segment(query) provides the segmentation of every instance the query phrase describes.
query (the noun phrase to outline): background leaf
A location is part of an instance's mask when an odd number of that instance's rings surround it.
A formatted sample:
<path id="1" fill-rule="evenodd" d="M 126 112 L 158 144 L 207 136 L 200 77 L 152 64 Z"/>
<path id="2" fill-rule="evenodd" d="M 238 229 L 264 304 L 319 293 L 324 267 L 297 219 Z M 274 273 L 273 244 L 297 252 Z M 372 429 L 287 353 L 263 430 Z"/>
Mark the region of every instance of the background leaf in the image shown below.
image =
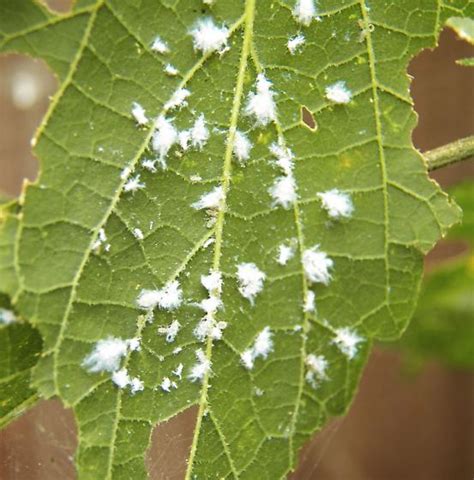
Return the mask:
<path id="1" fill-rule="evenodd" d="M 472 337 L 474 326 L 474 298 L 473 294 L 474 276 L 474 192 L 472 183 L 468 182 L 452 188 L 450 192 L 463 209 L 463 223 L 452 229 L 446 240 L 460 240 L 466 242 L 468 250 L 450 260 L 444 262 L 427 275 L 422 288 L 419 303 L 412 322 L 400 341 L 400 347 L 407 356 L 407 361 L 413 365 L 429 359 L 436 359 L 454 368 L 474 368 L 474 343 Z"/>
<path id="2" fill-rule="evenodd" d="M 18 322 L 7 325 L 0 321 L 0 350 L 2 354 L 0 358 L 0 428 L 16 418 L 37 401 L 38 397 L 35 390 L 30 385 L 30 379 L 32 368 L 37 364 L 42 345 L 42 340 L 37 330 L 28 324 Z M 0 313 L 2 317 L 6 310 L 11 311 L 11 306 L 7 299 L 4 295 L 0 295 Z"/>
<path id="3" fill-rule="evenodd" d="M 19 286 L 15 306 L 39 329 L 45 340 L 45 353 L 35 372 L 35 384 L 45 398 L 56 394 L 74 408 L 80 432 L 78 466 L 80 478 L 144 478 L 143 458 L 153 425 L 195 404 L 200 409 L 186 478 L 281 478 L 294 466 L 299 446 L 331 416 L 346 412 L 373 338 L 396 338 L 406 326 L 414 308 L 421 275 L 422 257 L 458 218 L 458 210 L 427 176 L 425 164 L 410 142 L 415 120 L 408 91 L 407 62 L 423 48 L 434 46 L 437 33 L 448 17 L 470 14 L 471 2 L 458 0 L 446 6 L 434 0 L 351 2 L 319 1 L 319 17 L 307 28 L 298 24 L 291 13 L 295 2 L 217 0 L 210 8 L 197 0 L 184 2 L 117 0 L 77 2 L 72 14 L 57 16 L 25 0 L 12 13 L 10 1 L 0 0 L 1 49 L 44 57 L 63 81 L 39 132 L 36 153 L 43 163 L 39 182 L 27 188 L 16 244 Z M 168 113 L 183 132 L 203 113 L 212 134 L 203 151 L 170 152 L 167 171 L 149 172 L 141 164 L 148 157 L 152 128 L 137 128 L 131 114 L 132 102 L 140 102 L 150 117 Z M 141 350 L 129 352 L 121 365 L 144 382 L 144 391 L 134 394 L 113 384 L 108 373 L 92 374 L 81 365 L 96 343 L 110 336 L 141 339 Z M 194 305 L 208 296 L 199 279 L 212 268 L 223 272 L 224 285 L 218 319 L 227 322 L 223 340 L 201 344 L 193 333 L 203 313 Z M 273 206 L 269 190 L 280 175 L 268 147 L 280 137 L 295 153 L 294 175 L 300 199 L 289 209 Z M 178 278 L 187 301 L 176 312 L 156 311 L 152 326 L 135 304 L 141 289 L 159 288 Z M 273 83 L 279 118 L 264 128 L 255 128 L 255 121 L 241 113 L 261 72 Z M 228 52 L 201 56 L 193 47 L 189 32 L 205 14 L 230 28 Z M 335 261 L 332 283 L 310 285 L 300 264 L 303 251 L 317 245 Z M 181 362 L 187 377 L 200 347 L 212 362 L 212 375 L 205 375 L 202 384 L 184 379 L 168 394 L 161 384 Z M 238 292 L 237 264 L 254 262 L 267 276 L 254 305 Z M 317 194 L 335 188 L 350 194 L 355 207 L 353 217 L 339 221 L 329 218 Z M 253 370 L 245 370 L 239 358 L 265 327 L 272 329 L 274 346 L 266 360 L 258 359 Z M 226 194 L 213 225 L 207 213 L 190 206 L 219 184 Z M 307 354 L 323 355 L 328 363 L 327 379 L 315 386 L 305 380 Z M 246 166 L 234 161 L 231 148 L 236 128 L 247 133 L 254 147 Z M 350 328 L 364 339 L 352 359 L 334 343 L 340 328 Z M 354 96 L 346 106 L 333 103 L 326 97 L 326 88 L 344 80 Z M 189 106 L 171 113 L 166 106 L 179 86 L 190 89 Z M 276 262 L 279 246 L 296 238 L 297 254 L 284 268 Z M 184 326 L 173 344 L 157 333 L 157 325 L 167 326 L 176 319 Z M 288 38 L 303 32 L 307 44 L 298 56 L 288 53 Z M 165 58 L 149 49 L 158 33 L 167 41 L 171 52 Z M 318 129 L 309 130 L 301 120 L 303 105 L 314 118 Z M 125 186 L 137 174 L 146 188 L 127 193 Z M 311 291 L 317 295 L 317 312 L 302 312 Z M 163 70 L 169 62 L 181 73 L 172 77 Z M 138 227 L 144 239 L 133 234 Z"/>

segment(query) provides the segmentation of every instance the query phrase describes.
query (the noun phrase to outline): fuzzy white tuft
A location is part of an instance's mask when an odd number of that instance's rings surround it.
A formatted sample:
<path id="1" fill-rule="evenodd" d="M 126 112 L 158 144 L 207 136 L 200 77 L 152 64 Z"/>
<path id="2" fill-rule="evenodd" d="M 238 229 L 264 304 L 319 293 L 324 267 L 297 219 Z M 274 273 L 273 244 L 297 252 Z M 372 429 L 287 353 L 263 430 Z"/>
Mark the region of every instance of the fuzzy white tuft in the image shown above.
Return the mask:
<path id="1" fill-rule="evenodd" d="M 193 147 L 200 150 L 204 147 L 208 140 L 210 135 L 209 130 L 207 127 L 205 118 L 203 113 L 196 120 L 193 125 L 190 131 L 190 140 Z"/>
<path id="2" fill-rule="evenodd" d="M 309 26 L 314 18 L 315 18 L 317 13 L 316 10 L 315 0 L 297 0 L 293 10 L 293 16 L 296 20 L 296 21 L 305 26 Z"/>
<path id="3" fill-rule="evenodd" d="M 113 372 L 112 376 L 112 380 L 118 387 L 122 389 L 128 386 L 129 385 L 131 380 L 128 374 L 128 373 L 127 369 L 123 368 L 121 369 Z"/>
<path id="4" fill-rule="evenodd" d="M 337 104 L 348 104 L 352 99 L 352 92 L 348 88 L 345 81 L 339 81 L 325 88 L 325 93 L 327 99 Z"/>
<path id="5" fill-rule="evenodd" d="M 171 64 L 168 63 L 164 68 L 165 73 L 170 76 L 175 76 L 179 74 L 179 73 L 178 69 Z"/>
<path id="6" fill-rule="evenodd" d="M 9 325 L 16 322 L 17 320 L 16 316 L 14 312 L 10 310 L 2 308 L 0 308 L 0 325 Z"/>
<path id="7" fill-rule="evenodd" d="M 166 158 L 170 150 L 178 140 L 178 132 L 173 124 L 171 120 L 166 119 L 164 116 L 160 116 L 156 121 L 156 130 L 153 135 L 152 142 L 152 149 L 159 154 L 159 159 L 164 169 L 166 165 Z"/>
<path id="8" fill-rule="evenodd" d="M 312 354 L 308 354 L 305 359 L 305 363 L 307 367 L 307 372 L 305 376 L 306 380 L 315 387 L 317 386 L 317 381 L 327 380 L 327 374 L 328 362 L 324 356 Z"/>
<path id="9" fill-rule="evenodd" d="M 198 381 L 202 381 L 206 375 L 207 375 L 211 368 L 211 363 L 209 359 L 208 360 L 202 348 L 195 351 L 197 361 L 192 367 L 188 377 L 192 382 Z"/>
<path id="10" fill-rule="evenodd" d="M 350 359 L 351 359 L 357 354 L 358 350 L 358 344 L 364 340 L 357 334 L 357 333 L 346 327 L 335 330 L 336 336 L 333 340 L 333 343 L 338 347 L 340 351 Z"/>
<path id="11" fill-rule="evenodd" d="M 193 332 L 194 336 L 201 342 L 206 341 L 209 337 L 214 340 L 221 340 L 222 338 L 223 331 L 227 326 L 227 322 L 221 321 L 217 322 L 213 317 L 208 315 L 201 319 L 196 327 Z"/>
<path id="12" fill-rule="evenodd" d="M 273 349 L 272 333 L 267 325 L 257 336 L 254 345 L 253 349 L 255 358 L 261 357 L 266 359 L 268 355 Z"/>
<path id="13" fill-rule="evenodd" d="M 161 335 L 166 335 L 166 341 L 169 343 L 174 342 L 179 331 L 181 327 L 181 325 L 178 320 L 173 320 L 171 324 L 166 327 L 159 327 L 157 332 Z"/>
<path id="14" fill-rule="evenodd" d="M 140 351 L 141 347 L 141 342 L 140 338 L 136 337 L 130 339 L 129 340 L 128 338 L 127 343 L 129 351 Z"/>
<path id="15" fill-rule="evenodd" d="M 222 288 L 222 276 L 221 272 L 217 271 L 212 271 L 207 275 L 201 275 L 201 282 L 204 287 L 210 292 L 216 291 L 216 292 L 220 293 Z"/>
<path id="16" fill-rule="evenodd" d="M 294 154 L 289 148 L 285 146 L 282 140 L 277 143 L 273 142 L 269 148 L 272 155 L 276 157 L 276 165 L 288 176 L 292 175 L 293 170 L 294 166 L 293 159 L 294 161 Z"/>
<path id="17" fill-rule="evenodd" d="M 181 362 L 172 372 L 172 374 L 179 378 L 181 381 L 182 375 L 182 374 L 184 366 Z"/>
<path id="18" fill-rule="evenodd" d="M 281 244 L 278 249 L 278 255 L 276 261 L 281 265 L 285 265 L 287 264 L 289 260 L 293 258 L 295 253 L 295 249 L 293 245 L 289 245 Z"/>
<path id="19" fill-rule="evenodd" d="M 145 184 L 141 182 L 140 181 L 140 175 L 135 175 L 137 176 L 128 179 L 123 188 L 124 192 L 134 192 L 138 190 L 143 189 L 145 188 Z"/>
<path id="20" fill-rule="evenodd" d="M 329 271 L 333 266 L 333 260 L 328 257 L 326 253 L 319 250 L 319 245 L 317 245 L 312 248 L 308 249 L 303 252 L 302 260 L 305 273 L 308 280 L 313 283 L 323 283 L 324 285 L 328 285 L 331 279 L 331 275 Z"/>
<path id="21" fill-rule="evenodd" d="M 138 228 L 134 228 L 132 231 L 133 234 L 135 238 L 139 240 L 143 240 L 144 238 L 144 236 L 142 230 Z"/>
<path id="22" fill-rule="evenodd" d="M 92 373 L 107 371 L 108 372 L 113 372 L 119 369 L 121 360 L 127 353 L 129 345 L 127 340 L 124 340 L 119 338 L 109 337 L 110 338 L 100 340 L 96 343 L 91 353 L 85 357 L 82 363 L 82 366 Z"/>
<path id="23" fill-rule="evenodd" d="M 242 263 L 237 266 L 237 276 L 239 283 L 239 291 L 243 297 L 249 300 L 253 306 L 256 295 L 262 291 L 264 281 L 266 277 L 265 273 L 260 270 L 254 263 Z"/>
<path id="24" fill-rule="evenodd" d="M 218 271 L 212 271 L 207 275 L 201 275 L 201 284 L 209 291 L 209 297 L 201 301 L 199 305 L 205 312 L 206 314 L 199 322 L 193 333 L 198 340 L 203 342 L 209 337 L 215 340 L 220 340 L 222 337 L 222 331 L 227 327 L 227 323 L 222 321 L 218 322 L 215 317 L 218 309 L 222 307 L 220 296 L 222 289 L 222 274 Z"/>
<path id="25" fill-rule="evenodd" d="M 274 99 L 274 93 L 271 88 L 272 83 L 266 79 L 266 78 L 262 72 L 257 76 L 256 87 L 256 93 L 252 92 L 249 94 L 245 108 L 246 115 L 255 117 L 257 125 L 262 126 L 266 126 L 271 122 L 276 120 L 276 105 Z"/>
<path id="26" fill-rule="evenodd" d="M 163 40 L 158 36 L 156 36 L 151 46 L 151 50 L 158 53 L 163 54 L 169 53 L 170 50 L 166 42 Z"/>
<path id="27" fill-rule="evenodd" d="M 205 55 L 212 52 L 224 53 L 227 49 L 227 43 L 229 35 L 229 30 L 224 26 L 221 27 L 217 26 L 211 18 L 206 18 L 198 21 L 194 29 L 190 32 L 193 38 L 193 45 L 195 50 L 199 50 Z"/>
<path id="28" fill-rule="evenodd" d="M 291 55 L 295 55 L 297 52 L 301 50 L 304 45 L 306 41 L 304 35 L 300 34 L 297 35 L 292 37 L 288 39 L 287 46 L 288 49 Z"/>
<path id="29" fill-rule="evenodd" d="M 137 299 L 137 305 L 143 309 L 152 309 L 158 306 L 162 309 L 167 310 L 173 310 L 179 307 L 182 303 L 182 291 L 178 281 L 175 280 L 165 285 L 161 290 L 142 290 Z"/>
<path id="30" fill-rule="evenodd" d="M 156 160 L 148 159 L 144 159 L 141 163 L 143 167 L 144 168 L 149 171 L 153 173 L 154 173 L 157 171 L 156 166 Z"/>
<path id="31" fill-rule="evenodd" d="M 242 164 L 250 158 L 250 153 L 253 146 L 247 135 L 241 131 L 237 130 L 235 133 L 233 145 L 233 153 L 237 160 Z"/>
<path id="32" fill-rule="evenodd" d="M 133 102 L 132 104 L 132 108 L 131 113 L 138 125 L 146 125 L 148 122 L 148 118 L 147 118 L 145 109 L 138 103 L 137 102 Z"/>
<path id="33" fill-rule="evenodd" d="M 315 299 L 316 299 L 314 291 L 308 290 L 307 294 L 303 308 L 306 313 L 314 312 L 316 309 Z"/>
<path id="34" fill-rule="evenodd" d="M 171 388 L 177 388 L 177 384 L 173 381 L 170 380 L 169 377 L 164 377 L 162 381 L 160 386 L 163 391 L 169 393 L 171 390 Z"/>
<path id="35" fill-rule="evenodd" d="M 336 189 L 333 189 L 325 192 L 321 192 L 317 194 L 321 201 L 322 207 L 327 211 L 329 216 L 333 218 L 338 219 L 344 217 L 348 218 L 352 216 L 354 208 L 350 195 L 346 193 L 340 191 Z"/>
<path id="36" fill-rule="evenodd" d="M 241 362 L 245 368 L 249 370 L 253 369 L 254 365 L 254 357 L 253 350 L 254 349 L 250 348 L 244 351 L 241 355 Z"/>
<path id="37" fill-rule="evenodd" d="M 189 90 L 184 88 L 180 88 L 174 92 L 172 96 L 169 101 L 165 103 L 164 107 L 166 111 L 183 107 L 187 105 L 186 99 L 192 94 Z"/>
<path id="38" fill-rule="evenodd" d="M 224 192 L 222 186 L 218 186 L 214 188 L 214 189 L 207 193 L 202 195 L 199 200 L 191 205 L 194 209 L 198 210 L 205 209 L 218 209 L 221 203 L 224 198 Z"/>
<path id="39" fill-rule="evenodd" d="M 131 393 L 134 394 L 136 393 L 144 390 L 144 385 L 143 381 L 138 378 L 139 377 L 135 377 L 131 379 L 130 384 Z"/>
<path id="40" fill-rule="evenodd" d="M 277 178 L 272 186 L 268 190 L 273 199 L 272 206 L 281 205 L 285 209 L 289 209 L 296 201 L 298 197 L 296 190 L 296 183 L 293 175 L 288 175 L 286 176 L 282 176 Z"/>
<path id="41" fill-rule="evenodd" d="M 260 357 L 266 359 L 271 351 L 273 350 L 273 346 L 272 333 L 269 327 L 267 326 L 258 334 L 254 342 L 253 346 L 246 350 L 241 354 L 241 362 L 245 368 L 251 370 L 254 366 L 255 360 Z"/>

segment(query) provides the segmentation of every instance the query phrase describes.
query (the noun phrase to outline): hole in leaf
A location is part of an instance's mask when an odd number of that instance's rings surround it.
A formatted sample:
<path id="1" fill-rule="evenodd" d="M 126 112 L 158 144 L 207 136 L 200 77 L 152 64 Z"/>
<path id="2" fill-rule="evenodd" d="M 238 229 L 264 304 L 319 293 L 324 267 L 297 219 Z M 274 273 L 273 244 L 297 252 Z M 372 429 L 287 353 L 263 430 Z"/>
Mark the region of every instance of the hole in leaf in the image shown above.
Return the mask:
<path id="1" fill-rule="evenodd" d="M 56 12 L 62 13 L 66 13 L 70 11 L 71 11 L 73 4 L 73 0 L 42 0 L 50 9 Z"/>
<path id="2" fill-rule="evenodd" d="M 304 126 L 308 128 L 312 131 L 315 132 L 317 129 L 317 123 L 311 111 L 305 106 L 301 106 L 301 120 Z"/>

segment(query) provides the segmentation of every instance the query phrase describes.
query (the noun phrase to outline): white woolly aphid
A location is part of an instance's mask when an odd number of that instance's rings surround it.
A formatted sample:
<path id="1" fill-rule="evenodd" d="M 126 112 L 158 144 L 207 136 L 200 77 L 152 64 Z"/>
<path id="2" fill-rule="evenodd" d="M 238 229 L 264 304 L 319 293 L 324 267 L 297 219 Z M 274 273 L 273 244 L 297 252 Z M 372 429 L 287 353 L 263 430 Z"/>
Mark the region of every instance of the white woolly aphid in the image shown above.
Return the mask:
<path id="1" fill-rule="evenodd" d="M 130 385 L 131 380 L 129 375 L 127 369 L 123 368 L 121 369 L 113 372 L 112 376 L 112 380 L 115 385 L 122 389 Z"/>
<path id="2" fill-rule="evenodd" d="M 17 318 L 14 312 L 10 310 L 2 308 L 0 308 L 0 324 L 5 325 L 9 325 L 16 322 Z"/>
<path id="3" fill-rule="evenodd" d="M 130 389 L 132 394 L 134 394 L 140 391 L 143 391 L 144 389 L 144 385 L 143 381 L 138 378 L 139 377 L 135 377 L 131 379 L 130 384 Z"/>
<path id="4" fill-rule="evenodd" d="M 192 94 L 189 90 L 184 88 L 180 88 L 175 91 L 169 101 L 165 103 L 164 107 L 167 111 L 176 109 L 177 108 L 181 108 L 187 105 L 187 98 Z"/>
<path id="5" fill-rule="evenodd" d="M 332 342 L 338 347 L 340 351 L 350 359 L 351 359 L 357 354 L 358 350 L 358 344 L 364 340 L 357 333 L 349 328 L 345 327 L 335 330 L 336 335 Z"/>
<path id="6" fill-rule="evenodd" d="M 212 271 L 207 275 L 201 275 L 201 283 L 210 293 L 214 292 L 221 293 L 223 281 L 222 280 L 222 273 L 219 271 Z"/>
<path id="7" fill-rule="evenodd" d="M 254 117 L 258 126 L 266 126 L 271 122 L 276 120 L 277 115 L 276 112 L 276 104 L 274 100 L 275 93 L 271 90 L 272 83 L 268 81 L 263 73 L 261 73 L 257 76 L 256 87 L 256 92 L 250 92 L 247 101 L 245 108 L 245 114 Z"/>
<path id="8" fill-rule="evenodd" d="M 252 346 L 244 351 L 241 355 L 241 362 L 245 368 L 251 370 L 254 366 L 255 360 L 260 357 L 266 359 L 271 351 L 273 350 L 273 346 L 272 333 L 269 327 L 267 326 L 257 335 L 255 340 Z"/>
<path id="9" fill-rule="evenodd" d="M 85 357 L 81 365 L 92 373 L 107 371 L 108 372 L 113 372 L 119 369 L 121 359 L 127 354 L 129 346 L 128 340 L 124 340 L 119 338 L 111 337 L 97 341 L 91 353 Z"/>
<path id="10" fill-rule="evenodd" d="M 307 27 L 311 24 L 312 20 L 316 17 L 317 13 L 315 1 L 313 0 L 297 0 L 295 5 L 293 9 L 293 16 L 297 22 Z"/>
<path id="11" fill-rule="evenodd" d="M 144 159 L 141 163 L 142 167 L 147 170 L 153 173 L 154 173 L 157 171 L 156 166 L 156 160 L 148 159 Z"/>
<path id="12" fill-rule="evenodd" d="M 354 210 L 354 207 L 350 195 L 346 193 L 342 192 L 337 189 L 333 189 L 325 192 L 321 192 L 317 194 L 321 201 L 322 207 L 327 211 L 329 216 L 335 219 L 339 219 L 343 217 L 347 218 L 351 217 Z"/>
<path id="13" fill-rule="evenodd" d="M 253 146 L 251 142 L 246 134 L 238 130 L 236 130 L 233 143 L 233 153 L 236 158 L 238 162 L 242 164 L 250 158 L 250 153 Z"/>
<path id="14" fill-rule="evenodd" d="M 205 146 L 208 140 L 210 135 L 209 130 L 207 127 L 205 117 L 202 113 L 195 121 L 190 131 L 190 141 L 192 146 L 200 150 Z"/>
<path id="15" fill-rule="evenodd" d="M 317 385 L 317 381 L 327 380 L 327 374 L 328 362 L 324 356 L 312 354 L 308 354 L 305 359 L 305 363 L 307 367 L 307 372 L 305 376 L 306 379 L 315 389 Z"/>
<path id="16" fill-rule="evenodd" d="M 165 73 L 170 76 L 176 76 L 179 74 L 179 70 L 171 64 L 168 63 L 164 68 Z"/>
<path id="17" fill-rule="evenodd" d="M 347 86 L 345 81 L 338 81 L 333 84 L 325 88 L 325 94 L 327 99 L 337 104 L 348 104 L 352 99 L 352 92 Z"/>
<path id="18" fill-rule="evenodd" d="M 305 313 L 307 313 L 314 312 L 316 309 L 316 305 L 315 301 L 316 299 L 315 292 L 308 290 L 304 304 L 303 309 Z"/>
<path id="19" fill-rule="evenodd" d="M 300 51 L 304 45 L 306 41 L 304 35 L 300 34 L 297 35 L 289 38 L 287 42 L 287 48 L 291 55 L 294 55 Z"/>
<path id="20" fill-rule="evenodd" d="M 292 174 L 284 176 L 278 177 L 268 191 L 273 199 L 272 206 L 280 205 L 285 209 L 289 209 L 296 201 L 298 197 L 296 189 L 296 183 L 294 178 Z"/>
<path id="21" fill-rule="evenodd" d="M 266 278 L 266 274 L 259 269 L 254 263 L 242 263 L 237 266 L 237 277 L 239 284 L 239 291 L 243 297 L 249 300 L 253 306 L 256 295 L 262 291 L 265 278 Z"/>
<path id="22" fill-rule="evenodd" d="M 135 176 L 130 178 L 129 178 L 123 187 L 124 192 L 134 192 L 145 188 L 145 184 L 140 181 L 140 176 L 139 174 Z"/>
<path id="23" fill-rule="evenodd" d="M 193 382 L 198 381 L 202 381 L 206 375 L 210 372 L 211 367 L 211 363 L 209 359 L 208 360 L 202 348 L 195 351 L 197 361 L 192 367 L 188 376 L 189 379 Z"/>
<path id="24" fill-rule="evenodd" d="M 152 43 L 151 48 L 151 50 L 157 53 L 164 54 L 169 53 L 170 50 L 166 42 L 163 40 L 158 36 L 156 36 Z"/>
<path id="25" fill-rule="evenodd" d="M 171 120 L 166 119 L 164 116 L 160 116 L 156 121 L 156 129 L 153 135 L 152 142 L 152 149 L 159 154 L 159 160 L 164 169 L 166 166 L 166 158 L 170 150 L 178 140 L 178 132 Z"/>
<path id="26" fill-rule="evenodd" d="M 198 210 L 205 209 L 213 209 L 215 210 L 219 208 L 224 197 L 224 192 L 222 186 L 218 186 L 214 188 L 214 189 L 207 193 L 202 195 L 199 200 L 191 205 L 194 209 Z"/>
<path id="27" fill-rule="evenodd" d="M 132 233 L 137 240 L 142 240 L 144 239 L 144 235 L 141 229 L 137 228 L 134 228 L 132 231 Z"/>
<path id="28" fill-rule="evenodd" d="M 139 295 L 136 301 L 139 307 L 146 310 L 155 308 L 157 306 L 165 310 L 173 310 L 178 308 L 182 303 L 182 292 L 179 281 L 175 280 L 168 283 L 160 290 L 142 290 Z"/>
<path id="29" fill-rule="evenodd" d="M 229 30 L 224 26 L 218 27 L 211 18 L 205 18 L 198 21 L 195 27 L 191 31 L 190 33 L 193 38 L 193 45 L 195 50 L 199 50 L 205 55 L 214 52 L 223 53 L 228 49 L 227 45 L 229 34 Z"/>
<path id="30" fill-rule="evenodd" d="M 278 248 L 278 254 L 276 259 L 279 264 L 283 266 L 287 264 L 289 260 L 293 258 L 295 253 L 295 247 L 292 245 L 281 244 Z"/>
<path id="31" fill-rule="evenodd" d="M 132 108 L 131 112 L 137 124 L 141 126 L 147 124 L 148 122 L 148 118 L 147 118 L 145 109 L 138 103 L 137 102 L 133 102 L 132 104 Z"/>
<path id="32" fill-rule="evenodd" d="M 289 148 L 285 146 L 283 140 L 280 140 L 278 143 L 274 142 L 270 145 L 269 149 L 272 154 L 276 159 L 276 164 L 287 176 L 292 175 L 293 170 L 294 166 L 294 156 L 293 152 Z"/>
<path id="33" fill-rule="evenodd" d="M 303 252 L 302 261 L 306 277 L 312 283 L 322 283 L 327 286 L 331 280 L 330 270 L 333 266 L 333 260 L 328 257 L 326 253 L 319 250 L 319 244 L 309 249 L 308 249 Z"/>
<path id="34" fill-rule="evenodd" d="M 164 377 L 160 385 L 161 389 L 165 392 L 169 393 L 171 390 L 171 388 L 177 388 L 177 384 L 173 381 L 170 380 L 169 377 Z"/>
<path id="35" fill-rule="evenodd" d="M 172 374 L 179 378 L 181 381 L 182 376 L 183 368 L 184 370 L 184 366 L 181 362 L 172 372 Z"/>
<path id="36" fill-rule="evenodd" d="M 181 325 L 178 320 L 173 320 L 171 324 L 165 327 L 159 327 L 157 332 L 161 335 L 165 335 L 166 337 L 166 341 L 169 343 L 174 342 L 179 331 L 181 327 Z"/>
<path id="37" fill-rule="evenodd" d="M 223 331 L 227 326 L 227 322 L 221 321 L 217 321 L 212 317 L 206 315 L 198 324 L 194 330 L 193 335 L 201 342 L 203 342 L 210 338 L 214 340 L 222 340 Z"/>
<path id="38" fill-rule="evenodd" d="M 222 307 L 222 303 L 220 296 L 222 289 L 222 276 L 220 271 L 212 271 L 207 275 L 201 275 L 201 284 L 207 289 L 209 294 L 208 298 L 202 300 L 198 306 L 205 311 L 205 316 L 200 321 L 194 330 L 194 335 L 199 341 L 203 342 L 209 337 L 215 340 L 221 340 L 223 330 L 227 327 L 227 323 L 223 321 L 217 321 L 215 317 L 217 310 Z"/>

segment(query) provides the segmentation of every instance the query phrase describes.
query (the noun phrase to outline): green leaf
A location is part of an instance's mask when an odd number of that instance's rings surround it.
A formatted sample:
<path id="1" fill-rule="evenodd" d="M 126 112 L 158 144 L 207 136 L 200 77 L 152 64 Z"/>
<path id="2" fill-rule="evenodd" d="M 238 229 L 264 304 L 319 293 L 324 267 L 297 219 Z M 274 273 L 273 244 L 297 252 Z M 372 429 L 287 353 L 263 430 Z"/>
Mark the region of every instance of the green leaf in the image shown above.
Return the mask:
<path id="1" fill-rule="evenodd" d="M 140 479 L 146 476 L 143 460 L 153 426 L 196 404 L 199 410 L 186 478 L 281 478 L 294 467 L 300 446 L 331 417 L 347 411 L 373 338 L 399 337 L 414 310 L 421 275 L 422 257 L 458 218 L 458 209 L 427 176 L 425 164 L 410 140 L 416 120 L 409 94 L 408 63 L 422 48 L 434 46 L 439 28 L 449 16 L 470 14 L 472 7 L 469 1 L 457 0 L 445 7 L 436 0 L 374 1 L 319 1 L 319 18 L 304 28 L 292 16 L 293 1 L 217 0 L 210 8 L 201 1 L 108 0 L 79 2 L 69 16 L 55 16 L 24 0 L 13 11 L 8 0 L 0 0 L 2 48 L 44 57 L 64 80 L 39 131 L 36 153 L 43 163 L 39 182 L 27 188 L 15 249 L 20 283 L 15 306 L 38 327 L 45 340 L 45 354 L 35 371 L 35 383 L 44 397 L 57 395 L 75 411 L 79 429 L 78 471 L 80 479 Z M 183 132 L 203 113 L 210 127 L 210 139 L 202 150 L 173 148 L 167 159 L 168 168 L 154 173 L 143 168 L 142 161 L 154 155 L 149 148 L 153 127 L 138 128 L 131 114 L 132 102 L 140 102 L 150 119 L 166 113 Z M 109 337 L 141 338 L 141 350 L 128 352 L 121 365 L 144 383 L 144 390 L 132 395 L 129 388 L 118 389 L 107 373 L 90 373 L 82 364 L 98 342 Z M 200 279 L 211 270 L 223 272 L 224 284 L 216 320 L 227 323 L 222 340 L 199 342 L 193 332 L 204 314 L 196 305 L 209 295 Z M 269 191 L 282 174 L 268 149 L 279 138 L 295 153 L 294 174 L 299 199 L 287 209 L 273 204 Z M 229 51 L 203 55 L 194 50 L 189 30 L 205 15 L 230 28 Z M 153 325 L 136 305 L 142 289 L 160 288 L 178 279 L 186 301 L 176 311 L 155 310 Z M 243 112 L 261 72 L 272 82 L 279 117 L 262 128 Z M 334 262 L 331 282 L 311 283 L 302 269 L 303 252 L 318 245 Z M 336 188 L 350 195 L 355 208 L 351 218 L 330 219 L 317 194 Z M 241 263 L 254 263 L 266 276 L 254 303 L 240 295 L 236 272 Z M 267 326 L 272 333 L 273 348 L 266 359 L 258 358 L 252 371 L 243 367 L 240 356 Z M 247 133 L 254 147 L 245 166 L 235 160 L 232 149 L 236 129 Z M 321 355 L 328 362 L 327 375 L 316 383 L 306 381 L 308 354 Z M 225 195 L 215 212 L 191 208 L 200 197 L 220 185 Z M 213 366 L 200 383 L 187 379 L 200 347 Z M 345 81 L 353 96 L 346 105 L 326 99 L 326 88 Z M 335 340 L 344 327 L 362 338 L 352 355 L 345 354 Z M 179 87 L 190 89 L 187 107 L 168 113 L 166 105 Z M 295 243 L 296 254 L 284 267 L 276 261 L 280 245 Z M 183 326 L 173 343 L 158 333 L 158 326 L 168 326 L 175 319 Z M 300 52 L 290 55 L 286 41 L 302 31 L 307 41 Z M 164 56 L 149 49 L 157 33 L 167 42 L 171 52 Z M 127 193 L 128 182 L 138 174 L 146 188 Z M 317 313 L 302 311 L 312 292 L 317 296 Z M 303 108 L 312 115 L 318 128 L 309 129 L 301 119 Z M 161 388 L 164 377 L 176 379 L 178 388 L 168 393 Z M 171 373 L 181 362 L 184 366 L 182 381 Z M 167 62 L 180 71 L 175 77 L 164 72 Z M 139 228 L 143 240 L 132 233 Z"/>
<path id="2" fill-rule="evenodd" d="M 456 17 L 450 17 L 446 23 L 446 25 L 453 29 L 459 37 L 464 40 L 473 45 L 474 45 L 474 19 L 470 18 Z"/>
<path id="3" fill-rule="evenodd" d="M 474 19 L 470 18 L 456 17 L 450 17 L 446 23 L 446 25 L 453 29 L 455 31 L 459 38 L 466 41 L 472 45 L 474 45 Z M 474 57 L 470 57 L 456 60 L 456 63 L 462 66 L 474 66 Z"/>
<path id="4" fill-rule="evenodd" d="M 31 372 L 38 360 L 42 345 L 42 340 L 37 330 L 28 324 L 16 322 L 5 326 L 4 321 L 8 313 L 12 313 L 10 304 L 4 295 L 0 295 L 0 350 L 2 354 L 0 360 L 0 427 L 3 427 L 23 413 L 26 409 L 32 406 L 38 399 L 36 392 L 30 385 Z"/>
<path id="5" fill-rule="evenodd" d="M 474 281 L 474 191 L 472 182 L 468 182 L 451 189 L 451 193 L 463 209 L 463 223 L 452 230 L 446 240 L 462 240 L 468 244 L 468 251 L 456 256 L 450 261 L 444 262 L 428 275 L 424 281 L 417 310 L 409 327 L 399 343 L 399 347 L 406 353 L 408 361 L 413 364 L 428 359 L 436 359 L 451 367 L 462 368 L 474 368 L 474 345 L 472 339 L 472 333 L 474 329 L 474 298 L 472 292 Z"/>

